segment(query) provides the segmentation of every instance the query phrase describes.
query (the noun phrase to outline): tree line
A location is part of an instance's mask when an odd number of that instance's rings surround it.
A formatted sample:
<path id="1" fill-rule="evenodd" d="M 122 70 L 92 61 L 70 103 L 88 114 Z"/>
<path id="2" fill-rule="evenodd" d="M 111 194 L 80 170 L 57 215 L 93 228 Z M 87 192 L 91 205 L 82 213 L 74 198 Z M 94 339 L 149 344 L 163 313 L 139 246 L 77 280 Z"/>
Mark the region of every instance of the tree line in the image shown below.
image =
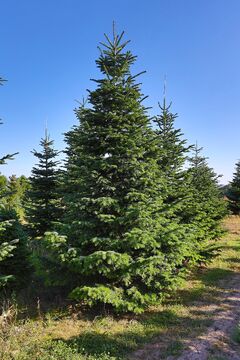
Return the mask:
<path id="1" fill-rule="evenodd" d="M 0 176 L 0 289 L 5 291 L 23 288 L 30 279 L 40 278 L 50 287 L 55 286 L 64 287 L 70 299 L 85 306 L 107 306 L 117 312 L 132 312 L 139 313 L 163 300 L 166 295 L 177 287 L 182 278 L 195 266 L 209 261 L 218 251 L 217 240 L 222 234 L 221 221 L 227 213 L 227 206 L 218 183 L 218 177 L 197 145 L 188 145 L 181 130 L 175 127 L 176 114 L 172 113 L 171 106 L 164 98 L 157 115 L 150 117 L 148 109 L 143 104 L 144 98 L 138 78 L 141 74 L 132 74 L 131 68 L 137 59 L 127 48 L 129 41 L 123 41 L 123 34 L 114 34 L 111 39 L 105 34 L 105 42 L 101 43 L 100 56 L 95 62 L 103 77 L 94 81 L 96 86 L 75 111 L 78 123 L 65 134 L 65 159 L 59 163 L 60 152 L 54 148 L 54 144 L 47 131 L 40 143 L 41 149 L 32 151 L 37 161 L 29 178 L 12 176 L 8 181 L 4 176 Z M 237 214 L 240 210 L 240 163 L 231 186 L 230 204 Z M 14 154 L 2 157 L 0 164 L 13 158 Z"/>

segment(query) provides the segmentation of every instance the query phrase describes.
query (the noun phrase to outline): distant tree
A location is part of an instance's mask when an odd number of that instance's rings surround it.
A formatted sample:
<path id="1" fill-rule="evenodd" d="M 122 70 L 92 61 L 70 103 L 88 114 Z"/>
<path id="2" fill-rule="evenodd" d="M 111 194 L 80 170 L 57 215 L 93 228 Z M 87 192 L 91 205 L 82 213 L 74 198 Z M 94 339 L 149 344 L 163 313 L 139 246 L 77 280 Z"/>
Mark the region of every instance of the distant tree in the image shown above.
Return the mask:
<path id="1" fill-rule="evenodd" d="M 6 198 L 7 206 L 12 209 L 15 209 L 21 220 L 25 220 L 25 217 L 26 197 L 27 193 L 30 189 L 30 183 L 28 179 L 24 176 L 16 177 L 16 175 L 12 175 L 7 182 L 7 191 Z"/>
<path id="2" fill-rule="evenodd" d="M 233 175 L 233 178 L 229 185 L 229 188 L 226 193 L 229 200 L 229 207 L 232 213 L 236 215 L 240 215 L 240 159 L 236 164 L 235 171 Z"/>
<path id="3" fill-rule="evenodd" d="M 8 189 L 9 195 L 7 196 L 8 204 L 11 208 L 20 209 L 21 205 L 20 198 L 19 194 L 21 190 L 20 188 L 20 184 L 19 183 L 16 175 L 13 175 L 9 177 L 8 184 Z"/>
<path id="4" fill-rule="evenodd" d="M 210 258 L 213 253 L 211 253 L 208 240 L 213 240 L 219 237 L 222 233 L 221 221 L 227 213 L 226 204 L 221 193 L 218 182 L 219 176 L 215 173 L 213 169 L 208 166 L 207 159 L 201 155 L 202 148 L 200 148 L 196 145 L 193 149 L 193 156 L 189 158 L 189 172 L 191 179 L 191 191 L 192 189 L 191 202 L 185 215 L 186 219 L 184 220 L 195 226 L 195 234 L 198 244 L 200 257 L 202 260 Z"/>
<path id="5" fill-rule="evenodd" d="M 46 130 L 45 137 L 40 142 L 40 144 L 42 151 L 33 150 L 33 155 L 37 158 L 38 162 L 35 167 L 33 167 L 30 179 L 30 189 L 28 194 L 30 201 L 27 211 L 29 224 L 32 236 L 36 237 L 43 236 L 46 231 L 53 230 L 55 222 L 59 221 L 60 211 L 60 203 L 58 187 L 58 183 L 59 171 L 57 167 L 59 163 L 56 159 L 59 153 L 58 151 L 53 148 L 53 143 Z"/>
<path id="6" fill-rule="evenodd" d="M 175 122 L 178 115 L 171 112 L 171 103 L 167 106 L 165 97 L 164 95 L 163 105 L 159 104 L 160 114 L 153 118 L 154 127 L 157 150 L 157 163 L 162 177 L 164 177 L 165 183 L 164 189 L 165 193 L 163 200 L 164 214 L 170 224 L 166 227 L 169 242 L 168 247 L 172 248 L 172 252 L 176 257 L 176 253 L 185 254 L 186 258 L 183 262 L 184 265 L 187 259 L 195 259 L 197 255 L 196 250 L 194 228 L 190 222 L 185 220 L 185 214 L 191 202 L 191 188 L 190 184 L 191 180 L 189 172 L 186 169 L 186 162 L 189 152 L 193 148 L 187 144 L 187 140 L 183 139 L 183 134 L 181 130 L 175 127 Z M 163 189 L 160 189 L 162 197 L 163 195 Z"/>
<path id="7" fill-rule="evenodd" d="M 8 189 L 7 190 L 8 181 L 6 176 L 2 175 L 0 175 L 0 197 L 2 200 L 3 196 L 4 195 L 6 194 Z"/>
<path id="8" fill-rule="evenodd" d="M 173 114 L 170 110 L 171 104 L 167 107 L 165 97 L 162 106 L 158 104 L 161 111 L 159 115 L 153 118 L 158 149 L 158 156 L 157 163 L 162 173 L 164 174 L 166 182 L 166 189 L 167 195 L 165 201 L 171 209 L 172 216 L 182 217 L 183 207 L 187 205 L 189 198 L 189 176 L 188 171 L 184 168 L 189 152 L 192 147 L 187 145 L 187 141 L 183 137 L 181 129 L 175 128 L 175 121 L 177 117 L 177 114 Z"/>
<path id="9" fill-rule="evenodd" d="M 10 209 L 7 205 L 7 202 L 5 198 L 7 193 L 7 182 L 5 177 L 1 176 L 0 187 L 0 289 L 11 281 L 11 286 L 19 287 L 23 285 L 29 273 L 30 268 L 28 258 L 29 254 L 27 248 L 26 237 L 24 233 L 23 228 L 19 221 L 18 217 L 15 211 Z M 7 160 L 12 160 L 15 154 L 3 156 L 0 160 L 0 164 L 5 164 Z"/>

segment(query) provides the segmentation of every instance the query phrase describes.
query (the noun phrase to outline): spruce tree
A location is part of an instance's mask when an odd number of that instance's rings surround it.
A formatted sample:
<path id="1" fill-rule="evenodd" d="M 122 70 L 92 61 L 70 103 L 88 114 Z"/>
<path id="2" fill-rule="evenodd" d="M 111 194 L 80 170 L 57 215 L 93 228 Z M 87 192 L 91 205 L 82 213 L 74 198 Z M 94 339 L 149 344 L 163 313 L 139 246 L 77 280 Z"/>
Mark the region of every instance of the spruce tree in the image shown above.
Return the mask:
<path id="1" fill-rule="evenodd" d="M 198 251 L 200 256 L 200 260 L 205 260 L 211 257 L 212 253 L 209 247 L 209 240 L 216 240 L 222 233 L 221 222 L 226 213 L 226 205 L 220 190 L 218 182 L 219 176 L 215 173 L 213 169 L 208 166 L 207 158 L 201 155 L 202 147 L 201 149 L 196 144 L 193 149 L 193 156 L 189 158 L 189 172 L 191 179 L 191 190 L 192 188 L 191 204 L 188 208 L 188 210 L 185 215 L 188 222 L 195 226 L 195 234 L 198 244 Z"/>
<path id="2" fill-rule="evenodd" d="M 67 154 L 65 177 L 65 195 L 64 200 L 65 214 L 59 233 L 49 233 L 46 238 L 49 247 L 58 258 L 72 273 L 71 279 L 73 288 L 70 297 L 78 301 L 82 301 L 91 306 L 99 303 L 110 304 L 118 311 L 129 311 L 140 312 L 150 304 L 155 303 L 161 299 L 165 290 L 171 288 L 188 250 L 188 244 L 184 242 L 185 232 L 165 216 L 163 200 L 166 184 L 157 162 L 157 147 L 154 133 L 151 129 L 146 109 L 142 104 L 144 97 L 141 93 L 140 86 L 136 81 L 137 75 L 132 75 L 130 69 L 136 58 L 131 52 L 125 49 L 129 41 L 122 42 L 123 32 L 120 36 L 114 33 L 112 41 L 106 34 L 106 43 L 102 43 L 101 54 L 96 63 L 104 77 L 95 81 L 97 85 L 95 90 L 89 91 L 88 104 L 84 103 L 75 112 L 80 123 L 66 134 Z"/>
<path id="3" fill-rule="evenodd" d="M 229 188 L 227 192 L 228 193 L 226 193 L 229 200 L 229 207 L 232 213 L 236 215 L 240 215 L 240 162 L 239 160 L 236 164 L 235 173 L 234 171 L 232 182 L 231 180 Z"/>
<path id="4" fill-rule="evenodd" d="M 32 170 L 32 173 L 30 179 L 30 189 L 28 192 L 28 196 L 30 200 L 27 211 L 30 232 L 33 237 L 42 237 L 46 231 L 53 230 L 54 224 L 58 221 L 60 214 L 60 198 L 58 188 L 59 169 L 57 168 L 59 163 L 56 159 L 59 153 L 53 146 L 53 140 L 51 140 L 46 129 L 45 137 L 41 139 L 40 144 L 42 151 L 33 150 L 33 155 L 37 158 L 38 162 Z"/>

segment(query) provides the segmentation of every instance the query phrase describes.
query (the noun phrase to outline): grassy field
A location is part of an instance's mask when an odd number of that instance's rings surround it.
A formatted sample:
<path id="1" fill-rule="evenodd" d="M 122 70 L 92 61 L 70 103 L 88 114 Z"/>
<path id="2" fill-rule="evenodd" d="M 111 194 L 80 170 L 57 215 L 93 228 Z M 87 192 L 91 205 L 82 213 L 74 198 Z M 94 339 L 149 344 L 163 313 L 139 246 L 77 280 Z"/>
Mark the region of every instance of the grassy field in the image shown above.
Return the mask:
<path id="1" fill-rule="evenodd" d="M 212 322 L 212 308 L 221 302 L 221 283 L 236 272 L 240 272 L 240 217 L 231 216 L 225 220 L 224 225 L 230 232 L 220 241 L 223 250 L 220 256 L 215 259 L 207 269 L 200 268 L 184 282 L 181 289 L 162 305 L 152 309 L 140 316 L 115 318 L 110 316 L 85 316 L 74 313 L 64 315 L 60 312 L 50 312 L 36 319 L 15 320 L 15 307 L 9 309 L 11 319 L 8 324 L 0 325 L 0 359 L 5 360 L 15 359 L 20 360 L 45 360 L 49 359 L 56 360 L 115 360 L 126 359 L 131 353 L 145 344 L 156 339 L 161 346 L 163 359 L 170 355 L 180 355 L 183 348 L 183 344 L 190 331 L 192 337 L 202 334 Z M 235 338 L 240 341 L 240 330 L 236 329 Z M 199 301 L 201 301 L 201 308 L 199 308 Z"/>

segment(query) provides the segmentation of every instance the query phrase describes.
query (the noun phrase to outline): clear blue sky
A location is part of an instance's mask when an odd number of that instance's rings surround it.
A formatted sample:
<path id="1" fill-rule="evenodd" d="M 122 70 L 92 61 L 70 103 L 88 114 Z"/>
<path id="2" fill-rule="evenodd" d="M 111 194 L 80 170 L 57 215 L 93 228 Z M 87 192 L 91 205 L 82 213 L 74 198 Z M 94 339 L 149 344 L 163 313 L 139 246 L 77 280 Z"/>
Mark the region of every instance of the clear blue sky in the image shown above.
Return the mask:
<path id="1" fill-rule="evenodd" d="M 34 159 L 30 151 L 38 146 L 47 118 L 50 134 L 55 140 L 55 146 L 61 150 L 64 146 L 62 134 L 76 122 L 73 110 L 77 105 L 76 101 L 86 94 L 86 89 L 96 86 L 89 79 L 99 76 L 94 60 L 98 57 L 97 43 L 103 40 L 103 32 L 111 33 L 112 21 L 116 21 L 118 31 L 125 30 L 127 39 L 131 39 L 130 48 L 138 57 L 134 71 L 147 70 L 146 74 L 142 76 L 144 94 L 149 95 L 146 105 L 153 107 L 152 113 L 157 113 L 157 102 L 162 99 L 163 78 L 167 75 L 167 98 L 173 101 L 173 111 L 178 112 L 179 116 L 176 125 L 182 129 L 190 143 L 197 141 L 204 149 L 216 171 L 224 175 L 223 183 L 231 179 L 235 162 L 240 156 L 240 47 L 239 43 L 240 27 L 240 0 L 123 0 L 119 1 L 109 0 L 0 0 L 0 75 L 9 81 L 0 90 L 0 114 L 5 124 L 0 128 L 0 154 L 19 151 L 19 155 L 0 171 L 5 174 L 30 174 Z"/>

